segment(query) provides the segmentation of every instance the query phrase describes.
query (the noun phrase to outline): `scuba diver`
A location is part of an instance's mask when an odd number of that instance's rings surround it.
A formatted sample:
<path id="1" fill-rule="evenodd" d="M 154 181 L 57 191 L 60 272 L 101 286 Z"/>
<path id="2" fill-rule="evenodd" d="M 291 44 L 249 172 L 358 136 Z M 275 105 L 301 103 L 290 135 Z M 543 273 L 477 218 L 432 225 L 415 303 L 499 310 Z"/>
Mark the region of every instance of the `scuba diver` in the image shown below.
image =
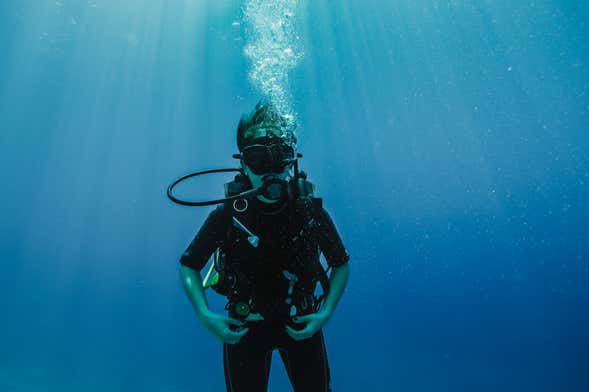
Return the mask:
<path id="1" fill-rule="evenodd" d="M 181 178 L 168 187 L 168 195 L 173 201 L 186 205 L 204 205 L 219 204 L 208 216 L 204 223 L 179 260 L 181 282 L 199 320 L 209 332 L 222 342 L 225 380 L 227 392 L 258 392 L 267 391 L 272 352 L 278 349 L 295 392 L 331 391 L 330 372 L 322 327 L 328 322 L 346 286 L 349 274 L 349 256 L 330 216 L 322 205 L 322 199 L 314 196 L 315 187 L 298 168 L 299 153 L 295 153 L 296 141 L 293 122 L 279 114 L 272 102 L 260 101 L 251 113 L 241 117 L 237 130 L 237 145 L 240 153 L 233 156 L 240 160 L 241 169 L 221 169 L 198 172 Z M 179 182 L 191 176 L 231 170 L 239 171 L 234 180 L 225 184 L 225 198 L 207 202 L 186 202 L 173 195 L 172 188 Z M 204 291 L 209 287 L 227 298 L 227 316 L 210 311 Z M 212 263 L 203 281 L 200 273 L 212 257 Z M 320 262 L 321 252 L 325 257 L 327 269 Z"/>

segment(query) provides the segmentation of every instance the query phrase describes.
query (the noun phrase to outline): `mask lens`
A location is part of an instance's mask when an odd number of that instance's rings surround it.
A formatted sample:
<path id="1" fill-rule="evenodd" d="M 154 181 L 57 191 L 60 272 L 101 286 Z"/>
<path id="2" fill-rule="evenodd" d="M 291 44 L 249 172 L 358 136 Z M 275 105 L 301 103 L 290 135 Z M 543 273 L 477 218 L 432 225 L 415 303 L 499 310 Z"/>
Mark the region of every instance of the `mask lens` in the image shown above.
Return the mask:
<path id="1" fill-rule="evenodd" d="M 252 146 L 243 150 L 243 159 L 245 164 L 256 174 L 262 174 L 266 172 L 270 169 L 271 157 L 268 150 L 265 146 Z"/>
<path id="2" fill-rule="evenodd" d="M 245 164 L 256 174 L 261 174 L 273 172 L 282 172 L 286 166 L 290 165 L 293 161 L 294 155 L 294 149 L 286 145 L 272 145 L 268 146 L 262 145 L 254 145 L 243 149 L 243 159 Z"/>
<path id="3" fill-rule="evenodd" d="M 280 160 L 283 161 L 289 161 L 293 159 L 294 157 L 294 150 L 292 147 L 285 145 L 278 147 L 278 155 L 280 156 Z"/>

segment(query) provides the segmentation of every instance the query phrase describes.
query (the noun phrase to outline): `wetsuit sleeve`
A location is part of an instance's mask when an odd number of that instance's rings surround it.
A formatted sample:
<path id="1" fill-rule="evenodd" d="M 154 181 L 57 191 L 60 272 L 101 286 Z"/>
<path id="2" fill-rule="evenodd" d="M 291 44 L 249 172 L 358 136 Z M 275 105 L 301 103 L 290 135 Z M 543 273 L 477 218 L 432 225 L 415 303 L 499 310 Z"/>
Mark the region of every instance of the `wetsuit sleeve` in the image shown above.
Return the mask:
<path id="1" fill-rule="evenodd" d="M 345 248 L 335 225 L 327 211 L 323 208 L 322 208 L 317 218 L 318 219 L 319 229 L 318 233 L 320 250 L 323 253 L 328 264 L 333 267 L 337 267 L 348 262 L 350 257 Z"/>
<path id="2" fill-rule="evenodd" d="M 221 245 L 224 240 L 227 226 L 227 220 L 223 210 L 222 204 L 210 213 L 198 232 L 185 251 L 180 258 L 180 263 L 195 270 L 199 271 L 204 267 L 214 251 Z"/>

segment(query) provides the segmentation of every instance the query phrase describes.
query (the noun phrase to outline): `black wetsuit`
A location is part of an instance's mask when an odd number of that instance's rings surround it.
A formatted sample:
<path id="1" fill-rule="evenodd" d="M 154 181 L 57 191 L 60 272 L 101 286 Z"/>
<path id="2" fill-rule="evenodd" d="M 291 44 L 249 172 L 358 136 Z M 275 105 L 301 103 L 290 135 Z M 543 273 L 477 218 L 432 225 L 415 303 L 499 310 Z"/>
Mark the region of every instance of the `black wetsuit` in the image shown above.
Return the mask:
<path id="1" fill-rule="evenodd" d="M 322 329 L 310 338 L 296 341 L 286 333 L 284 323 L 273 319 L 271 314 L 260 311 L 267 320 L 260 322 L 248 323 L 249 331 L 237 344 L 223 344 L 223 352 L 225 379 L 228 392 L 262 392 L 267 390 L 272 350 L 278 349 L 294 390 L 298 392 L 320 392 L 331 391 L 329 369 L 326 349 Z M 257 215 L 256 222 L 250 222 L 248 228 L 260 237 L 259 250 L 260 255 L 256 263 L 257 267 L 271 271 L 277 258 L 286 257 L 289 247 L 280 246 L 280 230 L 288 220 L 288 208 L 280 212 L 279 206 L 263 203 L 256 199 L 252 203 Z M 227 205 L 221 205 L 211 212 L 201 228 L 180 259 L 181 264 L 199 271 L 204 267 L 214 251 L 225 242 L 228 225 L 232 224 L 230 214 L 226 213 Z M 317 235 L 314 240 L 330 266 L 336 267 L 348 262 L 349 258 L 334 224 L 326 210 L 323 208 L 314 215 L 318 224 Z M 283 288 L 277 286 L 277 279 L 271 278 L 271 272 L 257 271 L 258 280 L 253 282 L 258 294 L 257 302 L 262 304 L 262 310 L 272 308 L 263 304 L 271 304 L 284 298 L 275 298 L 277 292 L 282 292 Z"/>

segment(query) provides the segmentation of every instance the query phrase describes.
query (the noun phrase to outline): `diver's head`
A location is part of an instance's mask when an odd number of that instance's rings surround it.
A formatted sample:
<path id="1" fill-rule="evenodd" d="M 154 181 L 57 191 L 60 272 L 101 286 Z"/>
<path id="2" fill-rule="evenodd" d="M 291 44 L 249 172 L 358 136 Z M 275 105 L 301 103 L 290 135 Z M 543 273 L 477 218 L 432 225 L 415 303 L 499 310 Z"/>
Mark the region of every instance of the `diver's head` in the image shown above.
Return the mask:
<path id="1" fill-rule="evenodd" d="M 288 181 L 293 177 L 294 157 L 294 149 L 278 140 L 270 138 L 257 138 L 255 142 L 246 146 L 243 150 L 241 154 L 240 164 L 244 172 L 248 177 L 254 189 L 261 187 L 265 182 L 267 187 L 272 182 L 281 182 Z M 271 200 L 259 194 L 258 198 L 265 202 L 274 202 L 279 200 L 277 199 Z"/>
<path id="2" fill-rule="evenodd" d="M 251 113 L 241 117 L 237 131 L 237 144 L 240 151 L 240 162 L 242 168 L 252 183 L 253 188 L 258 188 L 266 181 L 273 179 L 288 180 L 292 175 L 295 158 L 296 137 L 294 122 L 287 116 L 280 115 L 274 106 L 270 102 L 260 101 Z M 263 201 L 270 201 L 262 196 L 258 197 Z"/>
<path id="3" fill-rule="evenodd" d="M 272 138 L 272 137 L 280 139 L 283 143 L 293 148 L 296 148 L 297 138 L 295 130 L 296 128 L 296 123 L 293 116 L 288 114 L 281 114 L 272 102 L 265 100 L 260 100 L 249 114 L 242 115 L 237 128 L 237 145 L 240 152 L 247 146 L 253 143 L 257 139 L 265 137 Z"/>

